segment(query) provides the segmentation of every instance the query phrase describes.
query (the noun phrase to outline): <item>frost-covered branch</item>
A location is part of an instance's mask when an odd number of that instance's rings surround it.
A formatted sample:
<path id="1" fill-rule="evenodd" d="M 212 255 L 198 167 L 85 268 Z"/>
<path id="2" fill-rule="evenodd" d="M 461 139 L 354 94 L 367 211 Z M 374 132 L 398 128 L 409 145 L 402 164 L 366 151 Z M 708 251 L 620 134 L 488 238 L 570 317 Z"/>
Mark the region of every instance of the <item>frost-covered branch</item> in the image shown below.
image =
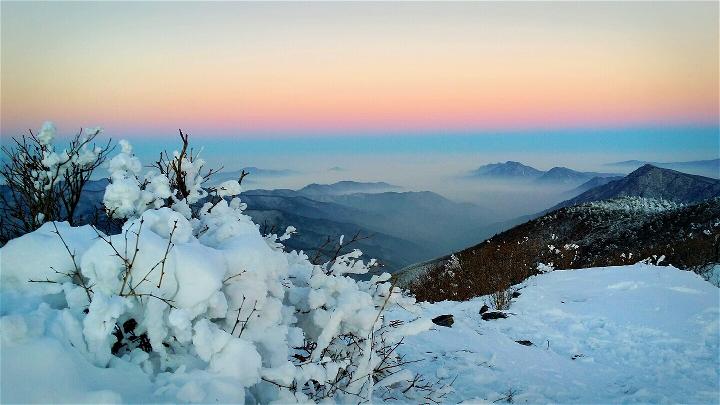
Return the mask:
<path id="1" fill-rule="evenodd" d="M 109 140 L 104 145 L 97 145 L 94 140 L 103 132 L 99 129 L 82 129 L 70 139 L 67 147 L 61 151 L 55 146 L 56 129 L 52 123 L 46 122 L 37 134 L 30 130 L 27 135 L 12 139 L 12 146 L 3 146 L 1 149 L 5 157 L 0 173 L 8 190 L 0 194 L 0 243 L 34 230 L 45 222 L 52 221 L 68 221 L 72 226 L 76 219 L 76 209 L 79 203 L 83 189 L 95 170 L 104 163 L 108 155 L 114 148 Z"/>

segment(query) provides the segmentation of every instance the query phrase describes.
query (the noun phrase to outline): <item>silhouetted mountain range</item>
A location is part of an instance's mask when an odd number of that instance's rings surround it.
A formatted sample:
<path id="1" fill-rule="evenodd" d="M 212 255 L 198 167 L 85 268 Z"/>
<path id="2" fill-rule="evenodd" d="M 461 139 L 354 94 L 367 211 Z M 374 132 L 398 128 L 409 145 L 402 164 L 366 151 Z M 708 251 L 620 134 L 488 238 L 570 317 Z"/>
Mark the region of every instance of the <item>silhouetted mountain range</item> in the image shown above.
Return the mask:
<path id="1" fill-rule="evenodd" d="M 720 196 L 720 180 L 655 167 L 651 165 L 646 165 L 625 176 L 593 179 L 577 188 L 578 189 L 594 183 L 597 185 L 567 200 L 563 201 L 548 209 L 540 212 L 490 224 L 478 228 L 478 238 L 485 238 L 541 216 L 553 210 L 582 203 L 605 200 L 622 197 L 638 197 L 657 198 L 679 203 L 690 203 Z"/>
<path id="2" fill-rule="evenodd" d="M 581 203 L 628 196 L 632 196 L 661 199 L 682 203 L 691 203 L 714 197 L 720 196 L 720 180 L 684 173 L 669 169 L 660 168 L 647 163 L 621 179 L 615 180 L 591 189 L 559 204 L 552 208 L 557 208 L 574 205 Z"/>
<path id="3" fill-rule="evenodd" d="M 468 177 L 483 177 L 507 179 L 532 179 L 541 176 L 544 172 L 516 161 L 507 161 L 504 163 L 495 163 L 482 166 L 470 172 Z"/>
<path id="4" fill-rule="evenodd" d="M 339 195 L 355 193 L 375 193 L 401 190 L 401 187 L 382 182 L 367 182 L 345 181 L 341 181 L 331 184 L 320 184 L 314 183 L 308 185 L 297 191 L 300 193 L 308 195 Z"/>
<path id="5" fill-rule="evenodd" d="M 497 180 L 504 180 L 533 181 L 537 184 L 559 184 L 578 185 L 595 177 L 606 177 L 617 176 L 617 174 L 610 173 L 582 172 L 563 167 L 554 167 L 547 171 L 543 171 L 521 163 L 513 161 L 508 161 L 504 163 L 495 163 L 482 166 L 470 172 L 467 177 Z"/>
<path id="6" fill-rule="evenodd" d="M 616 174 L 591 172 L 583 172 L 577 171 L 564 167 L 553 167 L 536 179 L 537 183 L 568 184 L 576 184 L 586 182 L 593 178 L 613 177 L 617 176 Z"/>
<path id="7" fill-rule="evenodd" d="M 248 190 L 240 196 L 248 205 L 247 214 L 262 223 L 267 212 L 275 212 L 273 218 L 293 218 L 294 222 L 285 222 L 276 225 L 282 227 L 293 224 L 301 234 L 307 221 L 312 227 L 312 220 L 322 219 L 330 224 L 327 228 L 350 229 L 354 223 L 356 229 L 397 238 L 393 243 L 406 242 L 405 247 L 396 251 L 397 261 L 390 260 L 358 245 L 361 250 L 388 263 L 389 270 L 397 269 L 414 261 L 424 260 L 470 244 L 477 240 L 477 227 L 488 223 L 492 215 L 490 211 L 473 204 L 453 202 L 433 192 L 389 192 L 337 194 L 335 188 L 329 188 L 330 192 L 323 194 L 318 190 L 329 190 L 325 187 L 312 187 L 309 194 L 305 188 L 296 191 L 287 189 L 273 190 Z M 363 188 L 362 183 L 348 182 L 355 188 Z M 296 248 L 290 239 L 287 247 Z M 355 232 L 345 232 L 346 237 Z M 340 237 L 329 234 L 325 236 Z"/>
<path id="8" fill-rule="evenodd" d="M 650 164 L 657 167 L 672 169 L 686 173 L 700 175 L 715 178 L 720 178 L 720 158 L 716 159 L 702 160 L 695 161 L 673 162 L 656 162 L 636 160 L 629 160 L 620 162 L 608 163 L 606 166 L 620 169 L 630 171 L 634 170 L 646 164 Z"/>

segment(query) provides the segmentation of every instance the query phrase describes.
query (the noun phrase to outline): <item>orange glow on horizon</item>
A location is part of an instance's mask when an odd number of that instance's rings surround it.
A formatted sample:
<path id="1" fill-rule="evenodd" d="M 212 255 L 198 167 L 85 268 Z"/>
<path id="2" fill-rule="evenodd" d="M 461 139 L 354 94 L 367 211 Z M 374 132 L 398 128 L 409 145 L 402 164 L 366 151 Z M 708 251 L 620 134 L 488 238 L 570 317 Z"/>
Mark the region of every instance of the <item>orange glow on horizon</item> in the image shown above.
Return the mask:
<path id="1" fill-rule="evenodd" d="M 677 124 L 718 124 L 718 64 L 717 3 L 605 3 L 599 4 L 547 3 L 498 4 L 494 3 L 345 4 L 341 3 L 267 4 L 132 3 L 123 5 L 88 3 L 3 3 L 2 114 L 5 128 L 14 129 L 51 119 L 69 126 L 97 124 L 120 128 L 154 128 L 188 126 L 227 131 L 409 131 L 471 129 L 515 129 Z M 63 20 L 44 19 L 50 15 L 63 15 Z M 199 13 L 208 21 L 196 24 Z"/>

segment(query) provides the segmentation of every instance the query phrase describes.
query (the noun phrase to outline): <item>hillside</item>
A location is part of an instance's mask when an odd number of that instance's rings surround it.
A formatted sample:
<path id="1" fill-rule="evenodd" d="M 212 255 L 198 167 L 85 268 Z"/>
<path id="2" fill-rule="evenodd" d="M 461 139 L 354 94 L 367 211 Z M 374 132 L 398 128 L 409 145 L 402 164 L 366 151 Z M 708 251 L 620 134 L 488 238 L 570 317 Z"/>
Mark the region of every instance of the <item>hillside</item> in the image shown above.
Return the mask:
<path id="1" fill-rule="evenodd" d="M 629 174 L 625 177 L 591 189 L 573 198 L 558 204 L 555 208 L 570 206 L 581 203 L 628 196 L 663 199 L 681 203 L 692 203 L 715 197 L 720 196 L 720 180 L 684 173 L 669 169 L 660 168 L 647 164 Z"/>
<path id="2" fill-rule="evenodd" d="M 717 362 L 720 351 L 718 343 L 718 290 L 694 274 L 669 267 L 631 265 L 622 267 L 559 271 L 534 277 L 520 286 L 521 296 L 513 300 L 506 319 L 484 322 L 478 312 L 488 297 L 461 302 L 420 303 L 412 312 L 400 307 L 388 309 L 385 316 L 400 323 L 427 322 L 438 315 L 451 314 L 455 317 L 451 328 L 433 325 L 429 330 L 404 339 L 397 349 L 410 371 L 451 386 L 442 403 L 715 403 L 720 392 Z M 109 367 L 97 366 L 88 355 L 80 324 L 73 324 L 75 312 L 38 302 L 41 298 L 21 300 L 17 293 L 5 290 L 1 334 L 3 344 L 1 398 L 3 403 L 52 403 L 57 402 L 90 403 L 171 403 L 214 400 L 218 391 L 227 395 L 238 389 L 237 378 L 225 380 L 215 374 L 207 375 L 196 369 L 190 372 L 164 373 L 154 379 L 138 364 L 143 352 L 114 360 Z M 381 386 L 374 394 L 372 403 L 411 403 L 403 399 L 387 399 Z"/>
<path id="3" fill-rule="evenodd" d="M 509 287 L 539 272 L 545 265 L 557 269 L 580 268 L 631 264 L 646 259 L 654 263 L 671 264 L 681 268 L 698 268 L 710 262 L 720 262 L 720 198 L 686 206 L 667 201 L 639 198 L 623 198 L 609 201 L 588 203 L 560 209 L 501 233 L 475 246 L 456 253 L 460 266 L 449 266 L 447 257 L 405 269 L 398 276 L 398 282 L 411 290 L 420 300 L 439 301 L 447 299 L 463 300 Z"/>
<path id="4" fill-rule="evenodd" d="M 632 171 L 646 164 L 650 164 L 657 167 L 660 167 L 713 178 L 720 178 L 720 158 L 703 160 L 693 161 L 671 162 L 659 162 L 635 160 L 631 160 L 619 162 L 609 163 L 604 166 L 606 166 L 622 170 Z"/>
<path id="5" fill-rule="evenodd" d="M 333 246 L 342 234 L 349 240 L 356 233 L 368 238 L 357 242 L 351 247 L 360 249 L 369 257 L 377 258 L 383 265 L 385 271 L 393 272 L 407 264 L 428 258 L 422 254 L 423 248 L 409 241 L 360 225 L 362 219 L 368 217 L 369 213 L 330 202 L 321 202 L 298 196 L 281 196 L 254 194 L 245 194 L 242 199 L 249 205 L 245 212 L 256 222 L 261 225 L 261 231 L 267 232 L 272 228 L 276 232 L 282 233 L 287 226 L 294 226 L 299 232 L 284 243 L 288 250 L 304 251 L 312 258 L 318 249 L 330 236 Z"/>
<path id="6" fill-rule="evenodd" d="M 553 167 L 535 180 L 537 183 L 554 184 L 579 184 L 587 181 L 593 178 L 613 177 L 616 174 L 591 172 L 582 172 L 563 167 Z"/>
<path id="7" fill-rule="evenodd" d="M 492 223 L 479 223 L 474 232 L 475 243 L 539 217 L 557 209 L 583 203 L 625 197 L 641 197 L 658 198 L 677 203 L 690 203 L 720 196 L 720 181 L 710 178 L 683 173 L 647 165 L 623 177 L 595 177 L 567 193 L 575 196 L 548 209 L 535 213 Z M 580 190 L 588 186 L 589 190 Z"/>
<path id="8" fill-rule="evenodd" d="M 398 350 L 410 361 L 423 360 L 409 365 L 414 371 L 455 379 L 454 391 L 445 399 L 445 403 L 615 404 L 624 403 L 717 403 L 719 388 L 718 289 L 694 274 L 669 267 L 630 264 L 629 266 L 552 272 L 534 277 L 519 286 L 521 295 L 512 301 L 507 319 L 484 321 L 478 313 L 489 297 L 480 297 L 464 302 L 446 301 L 432 304 L 422 303 L 423 315 L 431 318 L 443 314 L 453 314 L 455 323 L 450 328 L 437 326 L 424 334 L 408 337 Z M 393 313 L 405 320 L 413 319 L 415 315 L 400 309 Z"/>
<path id="9" fill-rule="evenodd" d="M 359 193 L 343 195 L 327 195 L 313 197 L 321 201 L 331 202 L 344 206 L 367 212 L 360 223 L 372 229 L 402 238 L 423 246 L 426 259 L 432 257 L 431 252 L 437 255 L 473 244 L 476 239 L 477 227 L 488 223 L 492 215 L 492 211 L 474 204 L 454 202 L 432 191 L 413 192 Z"/>
<path id="10" fill-rule="evenodd" d="M 620 179 L 625 176 L 615 176 L 603 177 L 597 176 L 592 178 L 584 183 L 571 190 L 566 193 L 570 195 L 576 196 L 596 187 L 606 184 L 612 181 Z"/>

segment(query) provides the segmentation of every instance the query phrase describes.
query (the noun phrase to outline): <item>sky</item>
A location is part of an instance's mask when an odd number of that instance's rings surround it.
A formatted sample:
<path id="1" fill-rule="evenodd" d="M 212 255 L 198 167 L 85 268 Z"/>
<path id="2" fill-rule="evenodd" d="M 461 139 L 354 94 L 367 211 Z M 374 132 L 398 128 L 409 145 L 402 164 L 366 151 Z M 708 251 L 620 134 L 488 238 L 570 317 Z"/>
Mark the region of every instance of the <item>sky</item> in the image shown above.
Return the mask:
<path id="1" fill-rule="evenodd" d="M 379 176 L 404 162 L 431 162 L 442 172 L 469 170 L 483 163 L 516 159 L 547 168 L 561 164 L 588 170 L 613 160 L 640 159 L 670 161 L 717 158 L 719 153 L 718 126 L 718 2 L 337 2 L 295 3 L 283 2 L 1 2 L 1 133 L 5 140 L 50 119 L 67 134 L 86 126 L 102 126 L 109 137 L 131 139 L 140 151 L 149 155 L 174 140 L 180 127 L 206 148 L 208 156 L 231 168 L 247 165 L 305 170 L 336 166 L 373 167 Z"/>

